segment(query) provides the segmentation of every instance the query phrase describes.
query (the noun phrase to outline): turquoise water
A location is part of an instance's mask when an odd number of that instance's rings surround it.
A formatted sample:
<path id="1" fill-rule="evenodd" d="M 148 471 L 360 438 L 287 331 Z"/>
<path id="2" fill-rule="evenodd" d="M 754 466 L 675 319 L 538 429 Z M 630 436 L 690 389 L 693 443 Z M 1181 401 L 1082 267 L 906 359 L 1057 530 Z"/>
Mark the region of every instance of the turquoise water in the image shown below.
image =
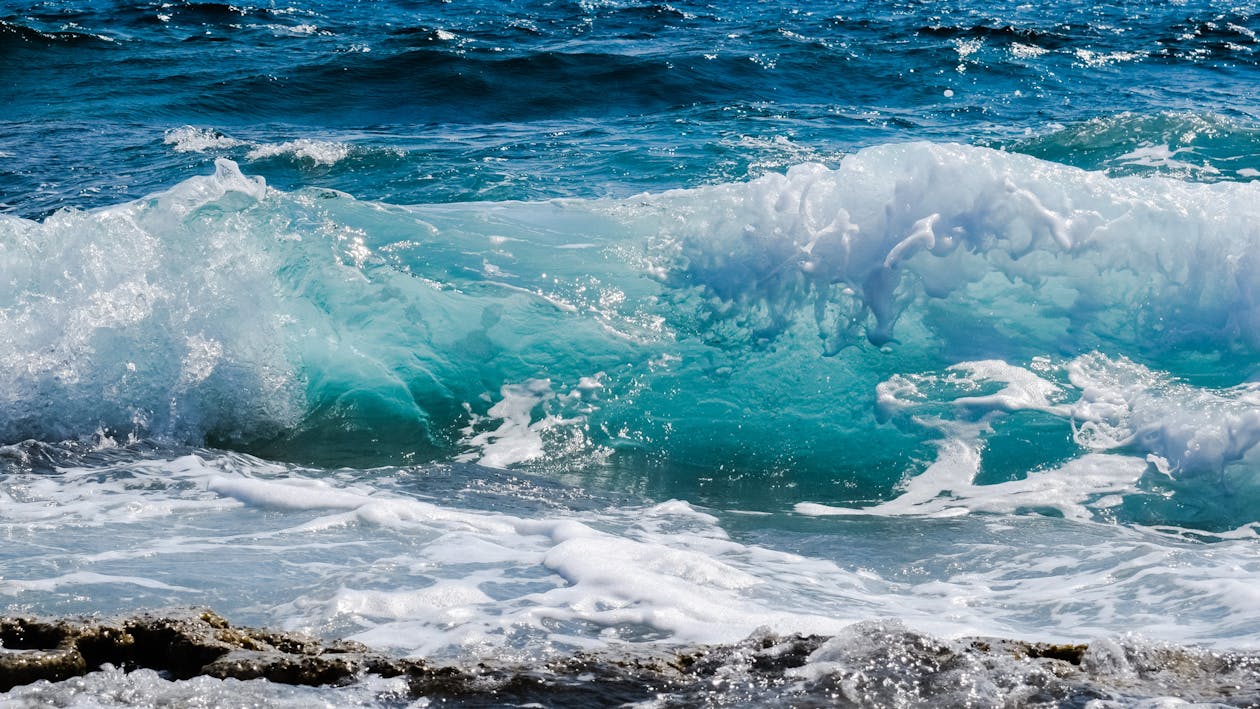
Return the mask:
<path id="1" fill-rule="evenodd" d="M 1258 638 L 1256 536 L 1260 522 L 1260 269 L 1260 137 L 1255 4 L 777 3 L 308 3 L 254 4 L 49 2 L 0 9 L 0 508 L 0 600 L 11 613 L 119 612 L 207 603 L 234 621 L 278 625 L 458 660 L 534 657 L 581 648 L 737 641 L 755 630 L 834 633 L 871 618 L 896 618 L 919 632 L 1082 640 L 1138 631 L 1144 639 L 1251 649 Z"/>

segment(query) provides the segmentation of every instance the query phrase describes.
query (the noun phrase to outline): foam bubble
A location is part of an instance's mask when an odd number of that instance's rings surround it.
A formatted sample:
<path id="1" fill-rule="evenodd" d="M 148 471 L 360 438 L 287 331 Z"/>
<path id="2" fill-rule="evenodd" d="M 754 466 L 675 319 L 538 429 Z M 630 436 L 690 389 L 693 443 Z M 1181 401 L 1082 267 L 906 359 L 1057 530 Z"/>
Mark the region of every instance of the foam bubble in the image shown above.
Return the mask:
<path id="1" fill-rule="evenodd" d="M 537 460 L 547 455 L 555 465 L 559 459 L 576 456 L 584 463 L 596 462 L 606 457 L 610 451 L 590 444 L 587 434 L 587 416 L 596 408 L 591 402 L 602 385 L 600 380 L 605 376 L 601 373 L 594 377 L 581 377 L 572 392 L 556 396 L 550 380 L 528 380 L 521 384 L 504 385 L 500 391 L 500 399 L 489 408 L 484 415 L 478 414 L 468 404 L 469 424 L 463 428 L 460 443 L 469 450 L 457 456 L 456 460 L 500 468 Z M 535 416 L 534 411 L 541 411 L 541 415 Z"/>
<path id="2" fill-rule="evenodd" d="M 1016 42 L 1012 42 L 1010 46 L 1010 51 L 1013 56 L 1020 59 L 1030 59 L 1042 56 L 1051 51 L 1042 47 Z"/>
<path id="3" fill-rule="evenodd" d="M 1099 52 L 1078 47 L 1073 53 L 1079 62 L 1086 67 L 1094 68 L 1139 60 L 1148 56 L 1146 52 L 1138 51 L 1125 51 Z"/>
<path id="4" fill-rule="evenodd" d="M 1211 473 L 1219 475 L 1229 465 L 1243 460 L 1260 440 L 1260 384 L 1252 383 L 1217 390 L 1189 385 L 1125 359 L 1113 359 L 1094 354 L 1075 359 L 1068 367 L 1071 383 L 1083 393 L 1073 409 L 1073 415 L 1079 422 L 1076 439 L 1091 447 L 1112 448 L 1132 446 L 1149 454 L 1163 472 L 1178 477 L 1191 477 Z"/>
<path id="5" fill-rule="evenodd" d="M 1023 479 L 984 485 L 974 483 L 980 462 L 979 445 L 974 442 L 951 439 L 941 444 L 937 460 L 922 473 L 910 479 L 899 496 L 892 500 L 863 508 L 849 508 L 800 502 L 794 507 L 798 513 L 810 516 L 853 515 L 918 515 L 936 518 L 953 517 L 977 512 L 986 513 L 1014 514 L 1029 510 L 1054 510 L 1068 518 L 1083 520 L 1097 519 L 1100 511 L 1115 506 L 1121 496 L 1135 492 L 1135 485 L 1147 470 L 1146 462 L 1140 458 L 1124 456 L 1089 454 L 1073 460 L 1055 469 L 1034 471 Z"/>
<path id="6" fill-rule="evenodd" d="M 214 152 L 222 153 L 237 148 L 248 148 L 243 157 L 251 161 L 264 161 L 280 158 L 315 166 L 332 166 L 353 155 L 357 148 L 348 143 L 310 138 L 300 138 L 279 142 L 260 142 L 237 139 L 215 129 L 188 125 L 167 130 L 164 135 L 164 143 L 171 146 L 174 151 L 182 153 L 189 152 L 203 153 Z M 306 26 L 283 28 L 287 31 L 297 31 Z M 399 150 L 388 150 L 392 154 L 400 154 Z M 311 32 L 317 31 L 312 27 Z"/>
<path id="7" fill-rule="evenodd" d="M 1120 165 L 1131 166 L 1137 165 L 1147 167 L 1159 168 L 1171 173 L 1191 174 L 1198 173 L 1214 173 L 1219 171 L 1214 167 L 1206 164 L 1198 164 L 1177 158 L 1178 154 L 1189 158 L 1193 156 L 1192 151 L 1183 148 L 1174 150 L 1168 145 L 1157 145 L 1146 143 L 1116 157 L 1115 161 Z"/>

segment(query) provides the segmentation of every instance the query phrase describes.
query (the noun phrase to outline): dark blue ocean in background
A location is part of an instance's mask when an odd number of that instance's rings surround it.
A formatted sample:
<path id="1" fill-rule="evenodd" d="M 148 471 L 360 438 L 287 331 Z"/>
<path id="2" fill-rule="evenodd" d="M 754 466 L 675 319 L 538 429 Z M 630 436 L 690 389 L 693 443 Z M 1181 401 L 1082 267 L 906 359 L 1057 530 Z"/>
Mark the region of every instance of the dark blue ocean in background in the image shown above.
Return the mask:
<path id="1" fill-rule="evenodd" d="M 215 157 L 229 157 L 280 190 L 320 186 L 391 204 L 624 197 L 642 192 L 740 181 L 809 161 L 832 165 L 860 148 L 917 140 L 986 146 L 1114 175 L 1158 175 L 1200 181 L 1245 181 L 1254 177 L 1257 48 L 1255 7 L 1246 3 L 877 3 L 367 2 L 236 5 L 210 2 L 121 3 L 85 2 L 5 3 L 0 33 L 5 64 L 4 210 L 21 217 L 42 218 L 61 208 L 98 208 L 145 196 L 209 169 Z"/>
<path id="2" fill-rule="evenodd" d="M 1086 664 L 1124 686 L 1139 657 L 1173 645 L 1205 652 L 1260 649 L 1260 7 L 1255 2 L 847 2 L 435 1 L 215 3 L 49 0 L 0 3 L 0 599 L 4 614 L 117 613 L 204 605 L 239 623 L 279 627 L 457 663 L 534 662 L 579 651 L 630 653 L 741 640 L 756 632 L 836 635 L 776 688 L 740 689 L 740 666 L 704 700 L 714 705 L 837 700 L 858 704 L 992 706 L 1027 704 L 1039 680 L 1009 666 L 974 668 L 953 678 L 949 697 L 927 693 L 897 643 L 978 635 L 1092 643 Z M 80 681 L 0 694 L 0 703 L 177 704 L 193 690 L 212 704 L 406 704 L 405 691 L 384 681 L 294 695 L 262 682 L 189 684 L 111 670 Z M 869 694 L 872 663 L 894 671 L 895 694 Z M 1117 688 L 1088 706 L 1130 706 L 1136 697 Z"/>

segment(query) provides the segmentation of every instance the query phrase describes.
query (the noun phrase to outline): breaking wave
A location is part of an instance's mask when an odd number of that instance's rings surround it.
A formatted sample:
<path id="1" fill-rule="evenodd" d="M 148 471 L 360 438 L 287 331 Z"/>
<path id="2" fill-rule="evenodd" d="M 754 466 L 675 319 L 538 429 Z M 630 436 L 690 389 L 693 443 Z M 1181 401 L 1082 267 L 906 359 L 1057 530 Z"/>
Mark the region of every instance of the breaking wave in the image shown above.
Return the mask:
<path id="1" fill-rule="evenodd" d="M 1254 520 L 1254 446 L 1260 436 L 1253 362 L 1260 343 L 1260 188 L 1246 182 L 1191 183 L 1162 177 L 1115 177 L 983 147 L 916 143 L 873 147 L 846 157 L 836 170 L 808 163 L 752 181 L 614 200 L 402 206 L 366 202 L 329 190 L 276 191 L 222 159 L 214 172 L 141 200 L 89 212 L 61 211 L 40 222 L 0 215 L 0 331 L 0 441 L 156 439 L 237 448 L 291 461 L 457 460 L 540 470 L 599 469 L 701 486 L 707 495 L 756 484 L 847 511 L 899 499 L 948 459 L 971 456 L 949 485 L 905 505 L 927 515 L 968 506 L 965 486 L 1033 485 L 1040 474 L 1100 464 L 1122 476 L 1044 508 L 1222 527 Z M 724 472 L 721 480 L 697 481 L 700 468 Z M 220 148 L 226 136 L 188 134 Z M 1166 488 L 1179 490 L 1170 503 L 1153 504 Z"/>

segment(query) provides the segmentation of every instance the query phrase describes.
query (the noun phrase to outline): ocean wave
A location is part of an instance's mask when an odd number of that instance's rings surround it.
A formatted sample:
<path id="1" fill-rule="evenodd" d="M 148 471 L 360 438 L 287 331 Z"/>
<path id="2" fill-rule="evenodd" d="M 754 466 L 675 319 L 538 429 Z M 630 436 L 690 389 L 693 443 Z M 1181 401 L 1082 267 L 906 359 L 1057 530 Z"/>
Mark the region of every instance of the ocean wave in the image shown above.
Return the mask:
<path id="1" fill-rule="evenodd" d="M 1216 351 L 1259 345 L 1248 252 L 1258 234 L 1251 211 L 1258 187 L 1250 184 L 1200 185 L 1161 179 L 1119 179 L 1001 152 L 954 145 L 909 144 L 868 149 L 846 158 L 837 171 L 809 164 L 747 184 L 665 194 L 656 203 L 672 214 L 654 240 L 656 266 L 680 297 L 694 287 L 705 297 L 695 305 L 712 334 L 727 333 L 751 341 L 784 332 L 810 314 L 828 351 L 834 352 L 863 338 L 879 346 L 893 340 L 898 321 L 909 312 L 947 347 L 968 348 L 977 326 L 994 331 L 985 346 L 1029 356 L 1062 349 L 1104 347 L 1156 357 L 1183 348 Z M 978 305 L 994 317 L 985 326 L 959 310 L 958 330 L 923 307 L 950 308 L 950 302 L 964 310 Z"/>
<path id="2" fill-rule="evenodd" d="M 22 333 L 7 342 L 2 356 L 7 364 L 0 396 L 8 410 L 0 427 L 6 440 L 90 437 L 96 431 L 138 432 L 194 439 L 219 426 L 293 425 L 300 414 L 300 392 L 292 392 L 293 369 L 277 331 L 283 327 L 273 294 L 274 283 L 266 254 L 250 243 L 250 236 L 219 220 L 211 238 L 201 238 L 197 225 L 221 216 L 228 218 L 264 198 L 265 187 L 224 162 L 213 176 L 195 178 L 143 201 L 90 213 L 61 211 L 40 224 L 10 217 L 0 225 L 5 251 L 0 268 L 15 286 L 4 298 L 0 321 Z"/>
<path id="3" fill-rule="evenodd" d="M 1071 43 L 1074 39 L 1070 34 L 1070 28 L 1058 27 L 1046 30 L 1030 27 L 1020 27 L 1008 24 L 985 24 L 963 25 L 934 24 L 916 28 L 917 33 L 949 39 L 980 39 L 1028 45 L 1049 49 L 1058 49 Z"/>
<path id="4" fill-rule="evenodd" d="M 279 159 L 303 166 L 332 166 L 352 157 L 368 157 L 376 155 L 402 156 L 402 151 L 397 149 L 364 147 L 345 142 L 305 138 L 301 138 L 275 143 L 240 140 L 213 129 L 191 126 L 185 126 L 165 131 L 163 142 L 177 152 L 235 154 L 234 149 L 247 148 L 243 155 L 243 159 L 254 162 Z"/>
<path id="5" fill-rule="evenodd" d="M 613 200 L 400 206 L 363 202 L 329 190 L 275 191 L 221 159 L 216 172 L 139 201 L 92 212 L 63 211 L 40 223 L 0 216 L 0 276 L 15 286 L 0 304 L 3 325 L 0 439 L 157 438 L 242 447 L 281 459 L 378 461 L 455 459 L 544 470 L 664 468 L 681 485 L 699 469 L 731 471 L 711 486 L 768 485 L 782 496 L 837 502 L 896 497 L 899 482 L 932 469 L 944 438 L 976 452 L 1003 436 L 1044 441 L 1008 465 L 1013 470 L 1052 468 L 1095 453 L 1131 458 L 1209 495 L 1251 485 L 1254 403 L 1244 387 L 1260 345 L 1260 287 L 1254 266 L 1260 193 L 1249 183 L 1196 184 L 1161 178 L 1114 178 L 1016 154 L 959 145 L 910 144 L 876 147 L 846 157 L 836 170 L 809 164 L 747 182 Z M 1089 358 L 1165 382 L 1127 399 L 1129 415 L 1104 396 L 1092 405 L 993 406 L 1015 422 L 967 433 L 905 423 L 874 406 L 881 383 L 943 371 L 961 362 L 996 361 L 1023 372 L 1044 359 L 1056 367 L 1092 371 Z M 967 480 L 1011 480 L 1000 455 L 977 455 Z M 1100 385 L 1076 383 L 1067 378 L 1085 402 Z M 1235 508 L 1211 524 L 1234 523 L 1249 513 Z M 1140 495 L 1142 483 L 1132 481 L 1117 495 Z"/>
<path id="6" fill-rule="evenodd" d="M 66 29 L 50 31 L 37 29 L 26 25 L 5 20 L 0 20 L 0 50 L 21 49 L 28 46 L 41 47 L 65 46 L 70 47 L 95 47 L 112 45 L 116 42 L 115 38 L 103 34 L 70 30 Z"/>

